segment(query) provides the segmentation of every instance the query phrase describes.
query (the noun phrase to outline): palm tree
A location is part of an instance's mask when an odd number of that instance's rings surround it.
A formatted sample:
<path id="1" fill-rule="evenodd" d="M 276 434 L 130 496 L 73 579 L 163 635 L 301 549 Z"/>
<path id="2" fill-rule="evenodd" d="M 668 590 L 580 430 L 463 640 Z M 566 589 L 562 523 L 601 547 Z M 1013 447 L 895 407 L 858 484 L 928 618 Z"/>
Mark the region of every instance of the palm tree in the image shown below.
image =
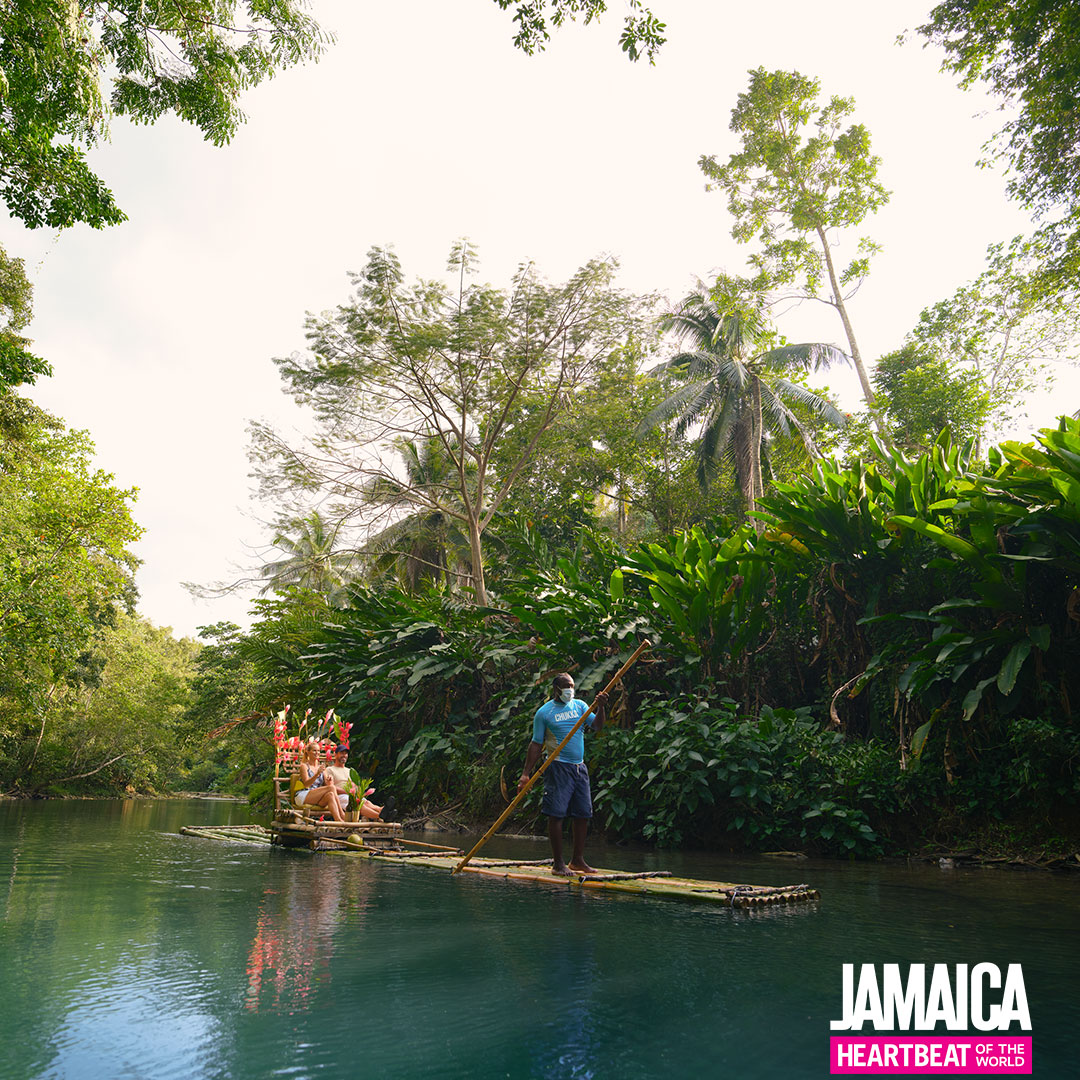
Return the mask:
<path id="1" fill-rule="evenodd" d="M 403 462 L 404 474 L 400 482 L 377 476 L 365 489 L 364 499 L 367 504 L 381 506 L 387 512 L 413 510 L 366 540 L 359 552 L 369 558 L 375 573 L 393 571 L 407 590 L 415 592 L 426 584 L 452 583 L 455 577 L 470 579 L 472 570 L 468 538 L 460 528 L 455 510 L 460 503 L 459 484 L 450 457 L 435 436 L 424 439 L 400 438 L 394 445 Z M 418 503 L 429 504 L 418 509 Z"/>
<path id="2" fill-rule="evenodd" d="M 843 427 L 845 418 L 830 401 L 784 376 L 793 368 L 814 372 L 848 358 L 838 347 L 821 343 L 774 346 L 775 336 L 767 313 L 765 297 L 734 278 L 721 277 L 711 291 L 700 282 L 698 290 L 685 298 L 676 311 L 664 315 L 661 325 L 689 347 L 653 370 L 657 374 L 667 373 L 689 380 L 646 415 L 637 428 L 641 432 L 677 416 L 677 436 L 701 424 L 696 450 L 698 482 L 705 489 L 721 458 L 731 458 L 748 511 L 753 511 L 763 491 L 761 467 L 765 434 L 797 437 L 811 454 L 817 453 L 812 435 L 792 408 L 799 405 L 828 423 Z"/>
<path id="3" fill-rule="evenodd" d="M 339 599 L 344 586 L 353 576 L 355 557 L 354 553 L 335 550 L 341 523 L 330 525 L 316 509 L 306 517 L 291 521 L 275 535 L 272 545 L 285 553 L 284 558 L 268 563 L 261 568 L 261 575 L 268 580 L 261 592 L 280 591 L 291 586 L 301 587 L 326 595 L 332 603 Z"/>

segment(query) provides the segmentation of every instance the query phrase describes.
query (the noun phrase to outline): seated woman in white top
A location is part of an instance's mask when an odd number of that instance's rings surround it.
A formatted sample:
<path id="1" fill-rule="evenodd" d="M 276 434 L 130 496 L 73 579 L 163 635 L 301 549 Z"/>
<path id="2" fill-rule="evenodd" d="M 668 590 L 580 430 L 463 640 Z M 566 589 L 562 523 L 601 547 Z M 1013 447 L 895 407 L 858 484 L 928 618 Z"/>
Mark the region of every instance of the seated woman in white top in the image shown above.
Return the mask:
<path id="1" fill-rule="evenodd" d="M 295 795 L 295 801 L 299 806 L 319 807 L 329 810 L 335 821 L 345 822 L 340 799 L 341 794 L 338 790 L 332 777 L 326 775 L 326 765 L 318 765 L 318 744 L 313 738 L 306 745 L 300 756 L 299 771 L 304 787 Z"/>

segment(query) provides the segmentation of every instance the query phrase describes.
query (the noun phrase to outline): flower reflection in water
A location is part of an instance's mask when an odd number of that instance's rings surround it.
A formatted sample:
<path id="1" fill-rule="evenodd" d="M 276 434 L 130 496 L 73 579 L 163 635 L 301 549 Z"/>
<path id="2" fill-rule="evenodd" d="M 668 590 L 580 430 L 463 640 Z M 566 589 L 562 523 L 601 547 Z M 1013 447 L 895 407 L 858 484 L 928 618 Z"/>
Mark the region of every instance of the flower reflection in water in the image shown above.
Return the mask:
<path id="1" fill-rule="evenodd" d="M 260 900 L 255 935 L 248 954 L 245 1008 L 252 1012 L 271 1010 L 289 1013 L 308 1010 L 316 983 L 323 989 L 327 983 L 337 935 L 342 928 L 346 910 L 355 929 L 357 912 L 363 910 L 370 885 L 367 876 L 354 873 L 344 860 L 320 857 L 315 860 L 297 853 L 284 856 L 296 863 L 282 876 L 273 878 L 280 888 L 267 887 Z"/>

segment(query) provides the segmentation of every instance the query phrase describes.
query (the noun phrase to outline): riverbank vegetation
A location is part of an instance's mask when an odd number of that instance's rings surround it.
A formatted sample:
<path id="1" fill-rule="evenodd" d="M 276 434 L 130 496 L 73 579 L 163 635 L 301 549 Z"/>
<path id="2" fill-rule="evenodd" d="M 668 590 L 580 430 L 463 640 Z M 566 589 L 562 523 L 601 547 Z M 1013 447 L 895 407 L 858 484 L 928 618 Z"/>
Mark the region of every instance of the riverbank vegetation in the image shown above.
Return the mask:
<path id="1" fill-rule="evenodd" d="M 446 587 L 412 590 L 384 581 L 356 582 L 341 607 L 316 592 L 295 590 L 261 603 L 261 617 L 248 634 L 218 627 L 204 699 L 247 694 L 337 709 L 354 721 L 353 753 L 419 811 L 457 805 L 463 818 L 491 818 L 499 808 L 499 772 L 520 769 L 531 712 L 543 701 L 550 673 L 569 667 L 586 699 L 599 690 L 643 636 L 655 645 L 614 696 L 611 726 L 591 748 L 599 821 L 612 838 L 671 844 L 868 854 L 955 845 L 959 836 L 1010 831 L 1016 836 L 1075 838 L 1080 740 L 1071 711 L 1078 692 L 1075 519 L 1080 507 L 1080 424 L 1069 419 L 1031 444 L 1005 443 L 979 464 L 944 436 L 924 453 L 910 456 L 877 443 L 877 456 L 846 465 L 819 461 L 805 478 L 776 482 L 750 521 L 713 518 L 663 538 L 623 547 L 601 518 L 576 525 L 573 544 L 556 549 L 545 538 L 546 523 L 507 515 L 490 547 L 493 602 L 485 605 Z M 222 760 L 258 777 L 260 720 L 252 717 Z"/>
<path id="2" fill-rule="evenodd" d="M 306 323 L 307 349 L 276 360 L 286 393 L 311 416 L 311 437 L 303 444 L 256 424 L 250 450 L 278 556 L 259 568 L 250 628 L 220 622 L 181 642 L 135 615 L 134 494 L 93 467 L 91 441 L 29 403 L 16 390 L 49 371 L 24 336 L 30 291 L 20 264 L 0 252 L 0 295 L 6 314 L 0 371 L 0 790 L 25 795 L 213 789 L 266 801 L 273 758 L 270 717 L 282 706 L 336 712 L 351 723 L 353 756 L 418 819 L 450 811 L 463 821 L 489 821 L 501 809 L 500 776 L 520 770 L 534 713 L 555 671 L 571 670 L 581 697 L 592 698 L 644 637 L 654 645 L 612 697 L 609 728 L 590 745 L 598 824 L 613 841 L 868 856 L 971 845 L 1056 854 L 1077 850 L 1080 827 L 1080 420 L 1067 416 L 1026 441 L 1002 440 L 1051 360 L 1071 359 L 1080 326 L 1066 231 L 990 246 L 985 273 L 924 313 L 895 350 L 869 364 L 857 348 L 857 290 L 878 248 L 855 231 L 888 197 L 850 99 L 819 100 L 815 79 L 757 69 L 731 117 L 742 146 L 725 162 L 703 155 L 699 167 L 727 195 L 734 237 L 754 245 L 747 277 L 724 273 L 677 304 L 620 290 L 614 260 L 597 258 L 556 284 L 527 262 L 504 288 L 480 283 L 478 252 L 464 239 L 452 248 L 444 276 L 409 279 L 391 247 L 372 249 L 345 302 Z M 787 341 L 777 299 L 793 292 L 836 308 L 847 345 Z M 847 413 L 823 383 L 826 366 L 853 363 L 866 408 Z M 539 828 L 539 793 L 532 794 L 521 818 Z M 839 236 L 856 256 L 845 268 L 833 263 Z"/>

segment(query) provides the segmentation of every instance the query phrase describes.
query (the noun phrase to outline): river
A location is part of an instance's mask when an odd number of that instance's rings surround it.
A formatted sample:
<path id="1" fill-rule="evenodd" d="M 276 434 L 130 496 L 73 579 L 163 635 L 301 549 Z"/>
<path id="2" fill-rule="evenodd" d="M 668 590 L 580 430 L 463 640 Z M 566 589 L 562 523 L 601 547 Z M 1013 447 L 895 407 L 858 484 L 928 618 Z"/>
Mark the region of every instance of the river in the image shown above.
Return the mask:
<path id="1" fill-rule="evenodd" d="M 178 835 L 180 825 L 252 821 L 246 806 L 217 801 L 0 802 L 0 932 L 4 1038 L 0 1075 L 19 1080 L 333 1078 L 595 1077 L 599 1078 L 735 1076 L 742 1079 L 828 1077 L 830 1020 L 840 1018 L 842 963 L 1021 963 L 1031 1013 L 1034 1075 L 1057 1078 L 1075 1074 L 1080 875 L 948 869 L 933 865 L 791 861 L 589 847 L 593 864 L 633 870 L 663 868 L 702 878 L 768 884 L 809 882 L 823 894 L 820 903 L 748 910 L 555 890 L 353 859 L 220 843 Z M 542 858 L 544 844 L 496 838 L 484 854 Z"/>

